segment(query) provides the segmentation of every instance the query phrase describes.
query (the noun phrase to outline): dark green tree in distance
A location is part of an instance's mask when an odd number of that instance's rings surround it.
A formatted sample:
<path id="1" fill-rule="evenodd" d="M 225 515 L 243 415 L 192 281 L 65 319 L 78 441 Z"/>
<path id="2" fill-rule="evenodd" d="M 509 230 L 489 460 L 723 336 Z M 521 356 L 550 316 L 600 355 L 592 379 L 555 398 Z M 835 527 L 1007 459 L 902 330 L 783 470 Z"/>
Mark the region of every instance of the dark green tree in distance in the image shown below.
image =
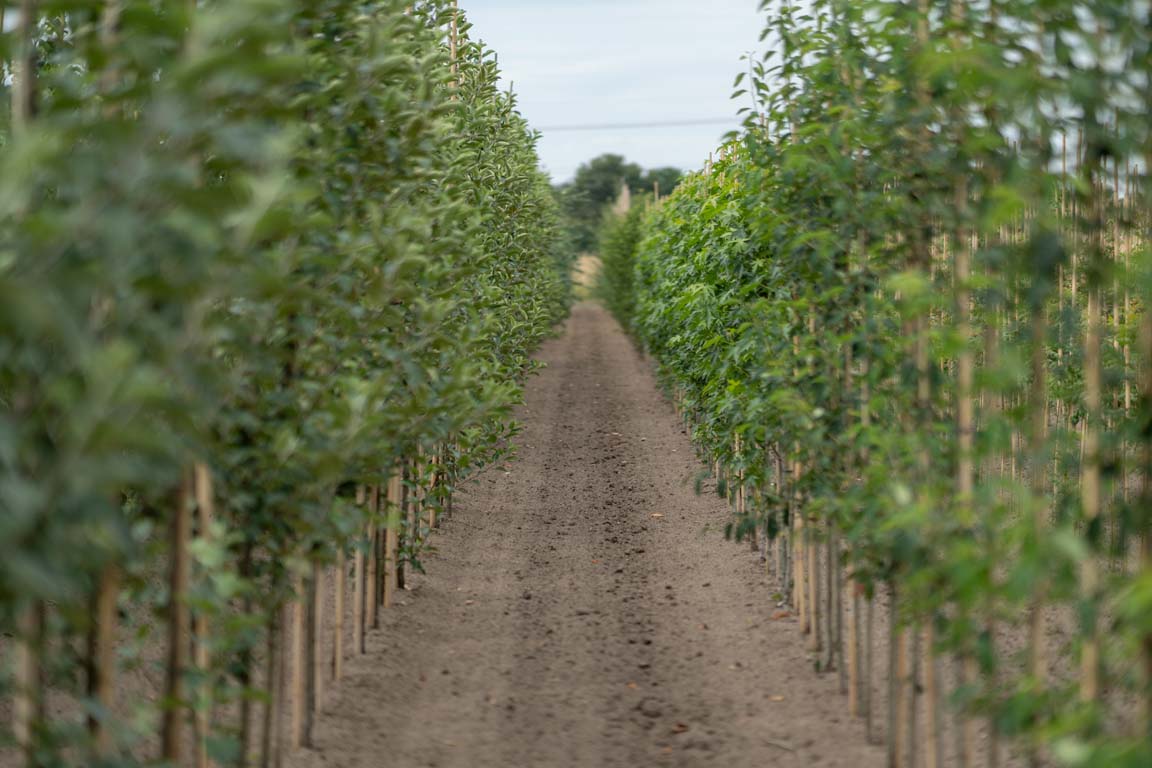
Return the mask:
<path id="1" fill-rule="evenodd" d="M 597 244 L 605 208 L 617 199 L 623 184 L 627 183 L 632 192 L 651 191 L 656 182 L 664 195 L 676 187 L 682 174 L 678 168 L 664 167 L 646 171 L 637 164 L 628 162 L 622 155 L 608 153 L 592 159 L 579 167 L 572 181 L 559 185 L 557 189 L 563 209 L 567 217 L 573 244 L 580 251 L 594 250 Z"/>
<path id="2" fill-rule="evenodd" d="M 672 191 L 679 183 L 683 173 L 680 169 L 673 167 L 661 167 L 648 170 L 643 175 L 639 189 L 633 186 L 633 191 L 651 191 L 657 187 L 661 196 Z"/>

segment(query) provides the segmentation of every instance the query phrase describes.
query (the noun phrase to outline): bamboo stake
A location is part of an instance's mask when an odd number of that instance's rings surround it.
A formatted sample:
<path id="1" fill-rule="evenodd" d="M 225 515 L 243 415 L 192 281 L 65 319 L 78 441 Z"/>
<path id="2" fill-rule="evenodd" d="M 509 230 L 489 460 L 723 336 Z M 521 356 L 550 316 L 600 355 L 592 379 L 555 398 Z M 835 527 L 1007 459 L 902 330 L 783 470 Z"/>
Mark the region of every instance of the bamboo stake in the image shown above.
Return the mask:
<path id="1" fill-rule="evenodd" d="M 1123 301 L 1125 321 L 1130 323 L 1133 313 L 1129 288 L 1130 282 L 1130 256 L 1133 246 L 1131 234 L 1126 234 L 1125 239 L 1125 246 L 1123 251 L 1125 276 Z M 1123 347 L 1123 358 L 1125 374 L 1124 379 L 1124 411 L 1126 417 L 1130 416 L 1132 403 L 1131 350 L 1131 346 L 1126 336 Z M 1127 160 L 1126 164 L 1124 208 L 1126 220 L 1131 221 L 1133 216 L 1132 187 L 1132 175 L 1131 160 Z M 1125 492 L 1129 484 L 1125 481 Z M 1127 501 L 1127 492 L 1125 497 Z"/>
<path id="2" fill-rule="evenodd" d="M 1144 408 L 1152 407 L 1152 303 L 1146 299 L 1140 325 L 1140 343 L 1143 355 L 1140 386 L 1143 393 Z M 1144 708 L 1144 737 L 1152 739 L 1152 632 L 1147 632 L 1142 640 L 1145 683 Z M 1144 204 L 1145 248 L 1152 242 L 1152 217 L 1147 210 L 1152 199 L 1152 136 L 1146 133 L 1144 151 L 1145 187 L 1143 200 Z M 1143 478 L 1144 510 L 1152 509 L 1152 442 L 1145 436 Z M 1146 574 L 1152 568 L 1152 532 L 1146 524 L 1142 539 L 1142 568 Z M 1152 102 L 1152 87 L 1147 94 L 1148 102 Z M 1146 103 L 1147 107 L 1152 107 L 1152 103 Z"/>
<path id="3" fill-rule="evenodd" d="M 958 762 L 961 767 L 965 768 L 972 764 L 976 751 L 977 730 L 974 719 L 962 710 L 957 712 L 957 720 L 958 726 L 956 730 Z M 965 648 L 956 663 L 956 674 L 958 685 L 961 689 L 978 679 L 978 668 L 971 649 Z"/>
<path id="4" fill-rule="evenodd" d="M 113 51 L 119 43 L 119 37 L 118 32 L 123 9 L 123 0 L 106 0 L 100 23 L 100 42 L 106 51 Z M 115 87 L 119 75 L 118 68 L 114 66 L 107 66 L 100 77 L 101 89 L 106 97 Z M 116 114 L 115 108 L 110 105 L 105 108 L 105 113 L 112 117 Z"/>
<path id="5" fill-rule="evenodd" d="M 194 494 L 197 511 L 198 532 L 201 539 L 210 540 L 212 523 L 214 515 L 214 498 L 211 472 L 204 463 L 197 463 L 193 469 Z M 207 746 L 210 724 L 211 688 L 206 697 L 202 691 L 198 699 L 193 720 L 195 739 L 195 752 L 194 761 L 197 768 L 207 768 L 210 764 Z M 194 667 L 202 675 L 206 676 L 210 666 L 209 649 L 209 624 L 207 616 L 202 611 L 197 613 L 193 620 L 194 654 Z"/>
<path id="6" fill-rule="evenodd" d="M 377 520 L 380 502 L 380 490 L 378 485 L 374 485 L 369 488 L 368 494 L 370 515 L 370 521 L 367 527 L 368 550 L 365 577 L 365 599 L 366 623 L 374 629 L 379 628 L 379 621 L 377 595 L 377 582 L 380 565 L 378 554 L 377 530 L 378 526 Z"/>
<path id="7" fill-rule="evenodd" d="M 1145 409 L 1152 404 L 1152 314 L 1146 304 L 1141 322 L 1140 342 L 1144 368 L 1142 372 L 1141 387 Z M 1152 632 L 1145 634 L 1141 641 L 1142 649 L 1145 685 L 1145 693 L 1143 697 L 1144 713 L 1143 731 L 1146 738 L 1152 738 Z M 1152 443 L 1146 434 L 1143 450 L 1142 493 L 1144 510 L 1152 509 Z M 1146 574 L 1152 568 L 1152 531 L 1144 530 L 1142 538 L 1142 568 Z"/>
<path id="8" fill-rule="evenodd" d="M 861 703 L 865 725 L 866 741 L 870 744 L 875 743 L 874 737 L 872 695 L 872 678 L 874 650 L 874 623 L 875 603 L 874 596 L 868 594 L 866 602 L 866 610 L 864 630 L 865 641 L 864 645 L 863 662 L 864 672 L 862 676 L 862 692 Z"/>
<path id="9" fill-rule="evenodd" d="M 115 687 L 116 673 L 115 642 L 118 623 L 117 604 L 120 590 L 121 574 L 119 566 L 110 562 L 101 571 L 93 599 L 92 615 L 93 623 L 89 633 L 88 664 L 88 696 L 98 706 L 101 715 L 89 715 L 88 725 L 93 741 L 94 751 L 98 758 L 107 759 L 114 755 L 114 747 L 111 730 L 107 721 L 115 705 Z"/>
<path id="10" fill-rule="evenodd" d="M 192 494 L 192 479 L 187 469 L 182 474 L 180 485 L 176 494 L 174 509 L 170 523 L 170 553 L 168 623 L 168 653 L 161 737 L 161 759 L 176 764 L 180 763 L 182 752 L 182 714 L 185 703 L 183 679 L 187 663 L 186 652 L 188 645 L 190 624 L 187 603 L 187 592 L 189 576 L 189 559 L 188 546 L 191 530 L 191 517 L 189 504 Z"/>
<path id="11" fill-rule="evenodd" d="M 906 765 L 910 767 L 917 765 L 918 745 L 918 705 L 919 693 L 917 683 L 922 652 L 921 643 L 921 633 L 914 624 L 905 630 L 903 640 L 907 660 L 907 665 L 904 696 L 907 708 L 906 721 L 906 739 L 907 751 Z"/>
<path id="12" fill-rule="evenodd" d="M 289 695 L 288 668 L 288 662 L 286 648 L 273 658 L 277 665 L 276 672 L 276 683 L 278 694 L 273 700 L 274 707 L 272 712 L 275 717 L 274 724 L 274 735 L 271 742 L 272 754 L 272 765 L 276 768 L 281 768 L 282 764 L 284 739 L 283 733 L 285 717 L 281 714 L 286 699 Z M 286 638 L 289 608 L 281 609 L 279 620 L 280 624 L 279 634 L 281 638 L 281 645 L 286 644 Z"/>
<path id="13" fill-rule="evenodd" d="M 1081 488 L 1082 513 L 1087 526 L 1091 527 L 1101 515 L 1101 461 L 1099 439 L 1102 411 L 1101 336 L 1101 289 L 1099 277 L 1092 277 L 1093 269 L 1090 274 L 1085 312 L 1084 361 L 1083 365 L 1085 414 L 1082 445 Z M 1100 659 L 1098 627 L 1094 612 L 1100 586 L 1096 556 L 1094 550 L 1081 563 L 1081 582 L 1082 598 L 1092 606 L 1085 617 L 1084 638 L 1081 657 L 1080 695 L 1083 701 L 1096 701 L 1100 694 Z M 1101 232 L 1101 200 L 1096 187 L 1096 160 L 1086 170 L 1091 196 L 1089 210 L 1092 220 L 1089 224 L 1089 257 L 1094 268 L 1099 266 L 1102 259 Z"/>
<path id="14" fill-rule="evenodd" d="M 394 603 L 397 584 L 397 559 L 399 540 L 397 522 L 402 501 L 402 477 L 400 472 L 394 469 L 388 480 L 387 493 L 387 500 L 388 506 L 386 518 L 387 522 L 385 529 L 385 574 L 383 604 L 385 608 L 391 607 Z"/>
<path id="15" fill-rule="evenodd" d="M 338 548 L 335 572 L 332 672 L 333 680 L 338 683 L 342 678 L 343 672 L 344 652 L 343 648 L 344 642 L 345 625 L 344 618 L 345 613 L 346 571 L 347 567 L 344 546 Z"/>
<path id="16" fill-rule="evenodd" d="M 834 520 L 831 524 L 831 539 L 829 548 L 832 561 L 829 578 L 830 588 L 831 616 L 834 622 L 834 631 L 830 633 L 830 643 L 832 647 L 829 658 L 837 669 L 840 694 L 846 694 L 848 690 L 847 672 L 844 657 L 843 617 L 844 605 L 843 592 L 847 585 L 843 577 L 843 569 L 841 559 L 841 546 L 838 528 Z"/>
<path id="17" fill-rule="evenodd" d="M 1041 541 L 1048 528 L 1047 480 L 1046 475 L 1047 407 L 1047 380 L 1046 371 L 1047 333 L 1046 296 L 1041 296 L 1032 307 L 1032 344 L 1031 355 L 1032 383 L 1030 392 L 1031 430 L 1031 448 L 1032 530 L 1037 542 Z M 1046 585 L 1038 579 L 1033 596 L 1029 628 L 1029 669 L 1037 690 L 1043 691 L 1047 684 L 1047 663 L 1044 634 L 1047 592 Z M 1038 755 L 1033 746 L 1029 751 L 1030 764 L 1037 765 Z"/>
<path id="18" fill-rule="evenodd" d="M 956 229 L 953 259 L 956 326 L 961 345 L 957 358 L 956 406 L 957 448 L 957 466 L 955 478 L 955 503 L 958 517 L 965 525 L 975 523 L 973 504 L 975 471 L 974 462 L 974 379 L 975 363 L 970 344 L 972 335 L 972 299 L 969 284 L 971 277 L 971 255 L 967 241 L 967 227 L 964 219 L 968 209 L 968 189 L 966 179 L 960 178 L 957 183 L 954 201 L 959 223 Z M 929 707 L 935 703 L 929 699 Z M 931 715 L 936 720 L 936 712 Z"/>
<path id="19" fill-rule="evenodd" d="M 280 648 L 281 621 L 282 611 L 278 609 L 269 614 L 266 626 L 266 636 L 265 681 L 268 691 L 268 696 L 263 709 L 260 755 L 260 768 L 272 768 L 274 751 L 277 743 L 278 725 L 280 718 L 278 704 L 282 701 L 283 689 L 278 671 L 280 659 L 283 655 Z"/>
<path id="20" fill-rule="evenodd" d="M 872 739 L 871 726 L 872 716 L 870 704 L 872 680 L 871 649 L 873 641 L 872 634 L 872 620 L 873 604 L 872 597 L 867 597 L 867 624 L 864 635 L 867 649 L 862 658 L 859 657 L 858 641 L 853 643 L 853 652 L 862 663 L 863 669 L 857 663 L 850 685 L 853 691 L 859 690 L 860 710 L 866 721 L 866 736 L 870 743 Z M 869 431 L 871 425 L 870 356 L 864 355 L 861 360 L 860 395 L 860 422 L 865 434 Z M 862 584 L 855 583 L 852 590 L 853 600 L 853 615 L 852 632 L 859 637 L 862 616 L 860 616 Z M 866 441 L 860 452 L 860 466 L 865 469 L 871 460 Z M 871 338 L 866 325 L 865 339 Z"/>
<path id="21" fill-rule="evenodd" d="M 994 609 L 992 605 L 993 596 L 991 590 L 986 596 L 986 608 L 985 629 L 988 638 L 989 656 L 992 661 L 992 667 L 988 674 L 987 685 L 990 699 L 995 697 L 998 691 L 998 673 L 996 665 L 996 626 Z M 997 723 L 989 717 L 986 750 L 986 768 L 998 768 L 1000 761 L 999 734 Z"/>
<path id="22" fill-rule="evenodd" d="M 304 658 L 305 602 L 303 578 L 297 576 L 294 583 L 294 597 L 291 604 L 292 627 L 291 674 L 290 696 L 291 700 L 290 744 L 294 749 L 302 747 L 304 740 L 305 680 Z"/>
<path id="23" fill-rule="evenodd" d="M 807 567 L 808 603 L 810 627 L 809 640 L 809 649 L 814 652 L 820 652 L 822 648 L 820 573 L 818 566 L 818 558 L 819 548 L 815 539 L 816 521 L 808 521 L 805 527 L 806 535 L 804 545 L 806 551 Z"/>
<path id="24" fill-rule="evenodd" d="M 414 523 L 416 514 L 415 509 L 416 505 L 412 488 L 413 473 L 411 460 L 402 460 L 401 465 L 402 478 L 399 513 L 399 527 L 397 535 L 396 587 L 397 591 L 406 589 L 406 571 L 403 560 L 400 556 L 400 548 L 404 547 L 410 552 L 414 551 L 417 544 L 417 536 Z"/>
<path id="25" fill-rule="evenodd" d="M 826 635 L 826 655 L 823 666 L 823 671 L 828 672 L 836 667 L 836 618 L 837 608 L 835 596 L 837 591 L 837 580 L 835 571 L 836 557 L 834 551 L 836 545 L 835 524 L 834 520 L 829 520 L 827 524 L 828 533 L 824 548 L 825 552 L 824 573 L 824 590 L 827 609 L 825 623 Z"/>
<path id="26" fill-rule="evenodd" d="M 458 444 L 454 441 L 447 444 L 445 450 L 444 462 L 446 471 L 446 475 L 448 486 L 445 512 L 448 518 L 452 518 L 453 507 L 454 489 L 456 481 L 455 461 L 455 457 L 458 452 L 459 448 Z"/>
<path id="27" fill-rule="evenodd" d="M 906 676 L 905 634 L 899 627 L 898 597 L 895 585 L 890 583 L 889 630 L 889 679 L 887 745 L 887 768 L 900 768 L 903 764 L 900 746 L 903 742 L 905 733 L 904 712 L 904 683 Z"/>
<path id="28" fill-rule="evenodd" d="M 817 536 L 819 529 L 818 521 L 814 519 L 805 525 L 807 534 L 804 544 L 806 551 L 808 572 L 807 576 L 809 593 L 808 598 L 808 607 L 811 630 L 809 637 L 809 649 L 818 654 L 822 649 L 822 626 L 821 622 L 822 604 L 820 584 L 819 551 Z M 814 310 L 810 308 L 807 319 L 808 338 L 814 338 L 816 333 L 816 318 Z"/>
<path id="29" fill-rule="evenodd" d="M 793 461 L 794 480 L 793 487 L 793 510 L 792 514 L 794 527 L 793 542 L 793 564 L 794 570 L 793 581 L 799 622 L 802 632 L 807 633 L 811 632 L 811 624 L 808 606 L 808 592 L 806 584 L 806 573 L 804 541 L 806 537 L 804 517 L 800 510 L 799 487 L 799 479 L 803 468 L 799 461 Z"/>
<path id="30" fill-rule="evenodd" d="M 789 537 L 789 531 L 791 524 L 790 516 L 787 510 L 785 501 L 785 507 L 778 516 L 779 522 L 776 539 L 775 574 L 777 582 L 785 599 L 790 602 L 790 564 L 788 560 L 788 554 L 790 550 Z M 777 444 L 774 448 L 774 476 L 777 495 L 779 499 L 785 500 L 789 499 L 787 472 L 781 447 Z"/>
<path id="31" fill-rule="evenodd" d="M 925 624 L 923 632 L 924 670 L 924 695 L 927 705 L 925 709 L 925 768 L 941 768 L 944 764 L 941 735 L 943 724 L 942 719 L 939 715 L 940 690 L 939 681 L 940 677 L 939 658 L 935 650 L 935 628 L 931 617 Z"/>
<path id="32" fill-rule="evenodd" d="M 18 41 L 18 53 L 13 65 L 12 102 L 11 118 L 13 135 L 19 137 L 27 130 L 35 111 L 36 80 L 35 47 L 33 40 L 38 17 L 38 5 L 36 0 L 21 0 L 19 20 L 16 31 L 16 37 Z"/>
<path id="33" fill-rule="evenodd" d="M 861 609 L 861 601 L 857 586 L 850 572 L 846 579 L 850 591 L 852 620 L 848 625 L 848 654 L 847 658 L 848 678 L 849 712 L 852 717 L 857 717 L 861 715 L 860 667 L 859 616 Z"/>
<path id="34" fill-rule="evenodd" d="M 357 654 L 365 654 L 365 600 L 366 592 L 365 585 L 366 567 L 363 540 L 354 552 L 354 582 L 353 615 L 354 646 Z M 364 486 L 358 486 L 356 499 L 358 505 L 364 505 L 366 493 Z"/>
<path id="35" fill-rule="evenodd" d="M 37 729 L 42 720 L 43 698 L 43 678 L 42 655 L 45 632 L 45 610 L 43 602 L 37 601 L 19 612 L 17 619 L 17 630 L 14 641 L 13 718 L 12 730 L 15 743 L 23 754 L 25 763 L 30 768 L 36 768 L 39 764 L 35 754 L 37 739 Z"/>
<path id="36" fill-rule="evenodd" d="M 378 522 L 373 531 L 373 543 L 375 562 L 375 570 L 373 574 L 373 585 L 377 614 L 377 628 L 379 625 L 379 613 L 382 609 L 385 589 L 384 583 L 386 574 L 384 565 L 385 555 L 385 532 L 383 524 Z M 378 509 L 382 510 L 385 508 L 386 488 L 382 486 L 378 502 Z"/>
<path id="37" fill-rule="evenodd" d="M 734 439 L 734 449 L 739 465 L 736 475 L 738 485 L 736 494 L 737 512 L 738 519 L 743 523 L 748 514 L 747 499 L 747 491 L 745 479 L 746 474 L 743 464 L 744 460 L 743 453 L 743 440 L 738 434 Z M 759 552 L 758 534 L 756 528 L 752 525 L 749 537 L 750 549 L 754 552 Z"/>
<path id="38" fill-rule="evenodd" d="M 313 687 L 312 705 L 313 711 L 317 713 L 322 709 L 324 689 L 324 671 L 326 664 L 323 652 L 324 624 L 324 613 L 325 569 L 317 563 L 313 563 L 313 570 L 314 591 L 313 608 L 314 626 L 312 631 Z"/>
<path id="39" fill-rule="evenodd" d="M 426 454 L 422 450 L 419 455 L 424 459 L 423 470 L 426 477 L 421 478 L 428 484 L 423 489 L 421 493 L 422 504 L 427 513 L 426 517 L 429 534 L 437 527 L 435 497 L 434 499 L 435 481 L 435 455 Z M 428 502 L 431 496 L 432 502 Z"/>
<path id="40" fill-rule="evenodd" d="M 440 450 L 438 448 L 429 455 L 430 469 L 430 492 L 433 500 L 429 507 L 429 525 L 430 529 L 438 528 L 440 524 L 437 514 L 437 510 L 442 502 L 439 496 L 439 491 L 441 482 L 440 461 Z"/>
<path id="41" fill-rule="evenodd" d="M 423 502 L 421 480 L 420 474 L 419 451 L 416 456 L 411 459 L 409 465 L 409 503 L 406 529 L 409 540 L 410 552 L 419 552 L 423 539 L 419 524 Z"/>

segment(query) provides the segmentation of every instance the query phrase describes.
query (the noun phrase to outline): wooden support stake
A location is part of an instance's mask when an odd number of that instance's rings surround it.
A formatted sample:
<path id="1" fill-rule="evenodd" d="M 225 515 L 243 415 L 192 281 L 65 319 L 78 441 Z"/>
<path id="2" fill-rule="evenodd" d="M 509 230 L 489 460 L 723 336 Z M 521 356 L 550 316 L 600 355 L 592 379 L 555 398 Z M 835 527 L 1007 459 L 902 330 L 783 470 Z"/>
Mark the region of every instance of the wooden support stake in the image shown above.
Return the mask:
<path id="1" fill-rule="evenodd" d="M 924 663 L 925 733 L 925 768 L 942 768 L 943 764 L 941 732 L 942 722 L 939 716 L 939 663 L 935 648 L 935 636 L 933 623 L 930 618 L 925 625 L 923 633 Z"/>
<path id="2" fill-rule="evenodd" d="M 34 39 L 38 18 L 37 0 L 21 0 L 18 26 L 16 31 L 18 56 L 13 64 L 11 102 L 11 115 L 12 131 L 14 135 L 22 135 L 27 129 L 35 112 L 36 94 L 36 63 Z"/>
<path id="3" fill-rule="evenodd" d="M 365 654 L 365 603 L 366 591 L 365 587 L 366 567 L 364 547 L 364 543 L 362 539 L 355 548 L 354 557 L 353 629 L 354 635 L 354 647 L 357 654 Z M 363 505 L 367 496 L 364 486 L 358 486 L 356 499 L 358 505 Z"/>
<path id="4" fill-rule="evenodd" d="M 22 609 L 17 618 L 17 630 L 14 642 L 13 719 L 13 738 L 23 754 L 27 767 L 34 768 L 39 764 L 35 757 L 36 731 L 42 715 L 43 690 L 42 669 L 42 649 L 44 638 L 44 603 L 37 602 Z"/>
<path id="5" fill-rule="evenodd" d="M 903 753 L 901 748 L 905 733 L 904 717 L 906 710 L 904 703 L 905 683 L 907 662 L 905 650 L 905 634 L 900 628 L 896 586 L 890 585 L 889 634 L 888 722 L 887 735 L 887 768 L 900 768 L 903 764 Z"/>
<path id="6" fill-rule="evenodd" d="M 836 669 L 841 687 L 841 693 L 845 690 L 839 631 L 839 618 L 840 608 L 839 604 L 840 586 L 837 530 L 834 520 L 829 520 L 827 538 L 825 549 L 825 580 L 827 598 L 826 635 L 827 647 L 824 667 L 825 671 Z"/>
<path id="7" fill-rule="evenodd" d="M 860 681 L 859 634 L 861 603 L 858 586 L 850 569 L 847 579 L 847 583 L 851 599 L 851 620 L 848 626 L 848 656 L 847 660 L 848 674 L 848 688 L 850 716 L 859 717 L 861 713 L 860 704 Z"/>
<path id="8" fill-rule="evenodd" d="M 196 505 L 198 534 L 201 539 L 210 539 L 214 513 L 214 496 L 211 472 L 204 463 L 196 463 L 193 468 L 193 489 Z M 196 768 L 207 768 L 210 764 L 207 745 L 210 725 L 211 689 L 210 683 L 206 696 L 204 691 L 199 692 L 195 706 L 193 722 L 195 741 L 194 761 Z M 203 612 L 198 612 L 193 620 L 194 668 L 205 677 L 210 667 L 209 648 L 209 622 Z"/>
<path id="9" fill-rule="evenodd" d="M 343 671 L 343 644 L 345 627 L 344 622 L 346 582 L 346 555 L 342 544 L 338 550 L 335 571 L 334 616 L 333 641 L 332 675 L 334 682 L 338 682 L 342 679 Z"/>
<path id="10" fill-rule="evenodd" d="M 438 468 L 438 456 L 435 452 L 429 455 L 430 470 L 428 490 L 425 492 L 425 496 L 428 514 L 428 526 L 430 531 L 438 526 L 436 511 L 439 501 L 437 494 L 439 473 Z M 426 501 L 430 496 L 431 504 Z"/>
<path id="11" fill-rule="evenodd" d="M 189 577 L 189 560 L 188 545 L 191 533 L 191 516 L 190 505 L 193 481 L 190 470 L 185 470 L 176 494 L 174 508 L 170 525 L 168 631 L 168 651 L 161 739 L 161 759 L 176 764 L 181 761 L 183 741 L 182 735 L 183 711 L 185 705 L 183 679 L 187 662 L 190 623 L 187 605 L 187 592 Z"/>
<path id="12" fill-rule="evenodd" d="M 1102 461 L 1100 436 L 1103 418 L 1102 390 L 1103 384 L 1101 352 L 1102 340 L 1102 320 L 1101 281 L 1098 273 L 1103 266 L 1102 237 L 1102 201 L 1097 182 L 1098 159 L 1093 159 L 1085 171 L 1091 196 L 1089 200 L 1089 276 L 1086 307 L 1084 313 L 1083 364 L 1084 414 L 1081 449 L 1082 457 L 1080 484 L 1082 513 L 1086 528 L 1091 528 L 1102 515 Z M 1095 605 L 1099 602 L 1101 583 L 1096 552 L 1090 552 L 1081 563 L 1081 598 L 1092 606 L 1084 620 L 1081 656 L 1080 697 L 1082 701 L 1093 702 L 1099 699 L 1101 688 L 1101 663 L 1099 623 L 1095 615 Z"/>
<path id="13" fill-rule="evenodd" d="M 115 639 L 118 622 L 117 605 L 121 580 L 121 574 L 118 565 L 111 563 L 102 568 L 92 602 L 92 625 L 89 630 L 88 661 L 88 696 L 101 710 L 100 716 L 89 715 L 88 726 L 92 737 L 95 754 L 100 758 L 108 759 L 114 755 L 114 747 L 111 730 L 105 718 L 110 714 L 114 705 L 116 663 L 115 656 Z"/>
<path id="14" fill-rule="evenodd" d="M 314 582 L 313 609 L 314 624 L 312 657 L 313 661 L 313 711 L 317 713 L 322 709 L 324 689 L 324 671 L 326 664 L 323 652 L 324 626 L 324 613 L 325 569 L 317 563 L 313 565 L 313 578 Z"/>
<path id="15" fill-rule="evenodd" d="M 286 647 L 286 638 L 290 609 L 286 607 L 280 611 L 279 622 L 279 645 L 284 648 L 272 658 L 276 664 L 276 683 L 278 695 L 273 698 L 274 733 L 271 744 L 272 750 L 272 765 L 276 768 L 281 768 L 284 751 L 283 747 L 284 741 L 283 731 L 285 718 L 282 714 L 287 699 L 290 695 L 288 676 L 288 655 Z"/>
<path id="16" fill-rule="evenodd" d="M 905 701 L 907 709 L 905 721 L 906 743 L 906 765 L 913 768 L 917 765 L 917 757 L 919 753 L 919 733 L 918 720 L 920 688 L 918 682 L 922 652 L 921 645 L 921 635 L 917 626 L 913 625 L 905 629 L 905 651 L 907 655 L 907 662 L 905 686 Z"/>
<path id="17" fill-rule="evenodd" d="M 414 522 L 415 514 L 415 505 L 411 487 L 412 475 L 410 460 L 402 460 L 400 464 L 402 475 L 397 537 L 396 586 L 397 591 L 406 589 L 404 561 L 399 554 L 402 546 L 412 552 L 415 548 L 416 544 L 415 538 L 416 534 Z"/>
<path id="18" fill-rule="evenodd" d="M 872 687 L 874 664 L 874 622 L 875 604 L 874 597 L 868 596 L 866 600 L 866 610 L 864 626 L 863 673 L 861 677 L 862 687 L 861 705 L 865 722 L 865 729 L 866 741 L 870 744 L 874 743 L 873 730 L 874 709 L 872 705 Z"/>
<path id="19" fill-rule="evenodd" d="M 366 534 L 368 542 L 368 550 L 365 574 L 365 598 L 366 624 L 374 629 L 379 627 L 377 592 L 377 585 L 378 573 L 380 566 L 378 554 L 377 528 L 378 524 L 377 520 L 380 501 L 380 487 L 375 485 L 370 487 L 368 494 L 370 514 L 370 522 L 367 528 Z"/>
<path id="20" fill-rule="evenodd" d="M 297 576 L 294 586 L 295 595 L 291 604 L 292 622 L 291 679 L 290 691 L 291 705 L 290 744 L 294 749 L 303 746 L 304 736 L 305 685 L 304 650 L 305 617 L 304 616 L 305 600 L 303 579 Z"/>
<path id="21" fill-rule="evenodd" d="M 409 551 L 414 553 L 418 551 L 421 543 L 421 537 L 419 527 L 419 515 L 421 499 L 420 479 L 418 473 L 418 458 L 412 458 L 408 464 L 408 476 L 409 480 L 407 514 L 405 520 L 405 536 L 408 542 Z"/>
<path id="22" fill-rule="evenodd" d="M 383 604 L 385 608 L 391 607 L 394 601 L 397 584 L 398 524 L 402 499 L 402 477 L 399 469 L 394 469 L 388 480 L 387 490 L 387 508 L 385 517 L 387 521 L 384 532 L 385 539 L 384 556 L 384 587 Z"/>
<path id="23" fill-rule="evenodd" d="M 806 524 L 806 533 L 804 544 L 806 555 L 808 597 L 807 599 L 810 629 L 809 636 L 809 649 L 815 652 L 819 652 L 822 646 L 820 572 L 818 567 L 819 547 L 815 537 L 816 523 L 814 519 Z"/>
<path id="24" fill-rule="evenodd" d="M 279 735 L 278 725 L 280 720 L 279 706 L 283 696 L 283 688 L 280 671 L 280 661 L 282 657 L 281 644 L 282 610 L 274 610 L 268 617 L 266 624 L 265 673 L 265 684 L 269 695 L 264 705 L 259 762 L 260 768 L 272 768 Z"/>
<path id="25" fill-rule="evenodd" d="M 796 600 L 799 624 L 802 632 L 809 633 L 811 629 L 806 581 L 805 547 L 804 542 L 806 538 L 805 523 L 800 507 L 799 495 L 797 491 L 801 468 L 800 462 L 796 461 L 793 466 L 795 481 L 793 487 L 793 565 L 794 569 L 793 580 L 793 588 Z"/>

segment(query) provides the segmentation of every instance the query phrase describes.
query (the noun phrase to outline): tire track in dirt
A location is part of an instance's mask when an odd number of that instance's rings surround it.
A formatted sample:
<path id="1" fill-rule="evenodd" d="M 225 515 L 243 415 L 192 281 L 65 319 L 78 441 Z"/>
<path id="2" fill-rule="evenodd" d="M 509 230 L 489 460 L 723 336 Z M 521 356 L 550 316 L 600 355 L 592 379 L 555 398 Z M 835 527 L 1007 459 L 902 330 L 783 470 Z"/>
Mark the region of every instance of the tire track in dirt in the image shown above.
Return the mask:
<path id="1" fill-rule="evenodd" d="M 720 535 L 728 514 L 725 502 L 712 495 L 696 496 L 692 482 L 699 469 L 687 436 L 655 385 L 648 365 L 601 306 L 580 302 L 562 336 L 547 343 L 538 356 L 549 366 L 531 381 L 517 417 L 523 424 L 518 458 L 469 482 L 436 540 L 438 548 L 395 609 L 386 612 L 365 656 L 350 660 L 343 684 L 330 694 L 317 728 L 317 749 L 294 754 L 291 768 L 394 766 L 848 766 L 866 768 L 883 764 L 883 749 L 865 744 L 862 726 L 850 720 L 834 676 L 816 676 L 792 618 L 780 618 L 757 557 Z"/>

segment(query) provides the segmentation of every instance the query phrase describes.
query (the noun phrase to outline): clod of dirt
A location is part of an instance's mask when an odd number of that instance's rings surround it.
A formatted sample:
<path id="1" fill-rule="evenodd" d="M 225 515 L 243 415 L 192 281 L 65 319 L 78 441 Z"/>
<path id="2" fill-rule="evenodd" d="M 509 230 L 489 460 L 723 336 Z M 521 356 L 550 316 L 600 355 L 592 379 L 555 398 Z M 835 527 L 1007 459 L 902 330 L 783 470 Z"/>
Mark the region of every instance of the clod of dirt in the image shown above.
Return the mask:
<path id="1" fill-rule="evenodd" d="M 635 708 L 646 717 L 651 718 L 658 718 L 662 716 L 663 711 L 658 702 L 654 699 L 649 697 L 642 700 Z"/>

